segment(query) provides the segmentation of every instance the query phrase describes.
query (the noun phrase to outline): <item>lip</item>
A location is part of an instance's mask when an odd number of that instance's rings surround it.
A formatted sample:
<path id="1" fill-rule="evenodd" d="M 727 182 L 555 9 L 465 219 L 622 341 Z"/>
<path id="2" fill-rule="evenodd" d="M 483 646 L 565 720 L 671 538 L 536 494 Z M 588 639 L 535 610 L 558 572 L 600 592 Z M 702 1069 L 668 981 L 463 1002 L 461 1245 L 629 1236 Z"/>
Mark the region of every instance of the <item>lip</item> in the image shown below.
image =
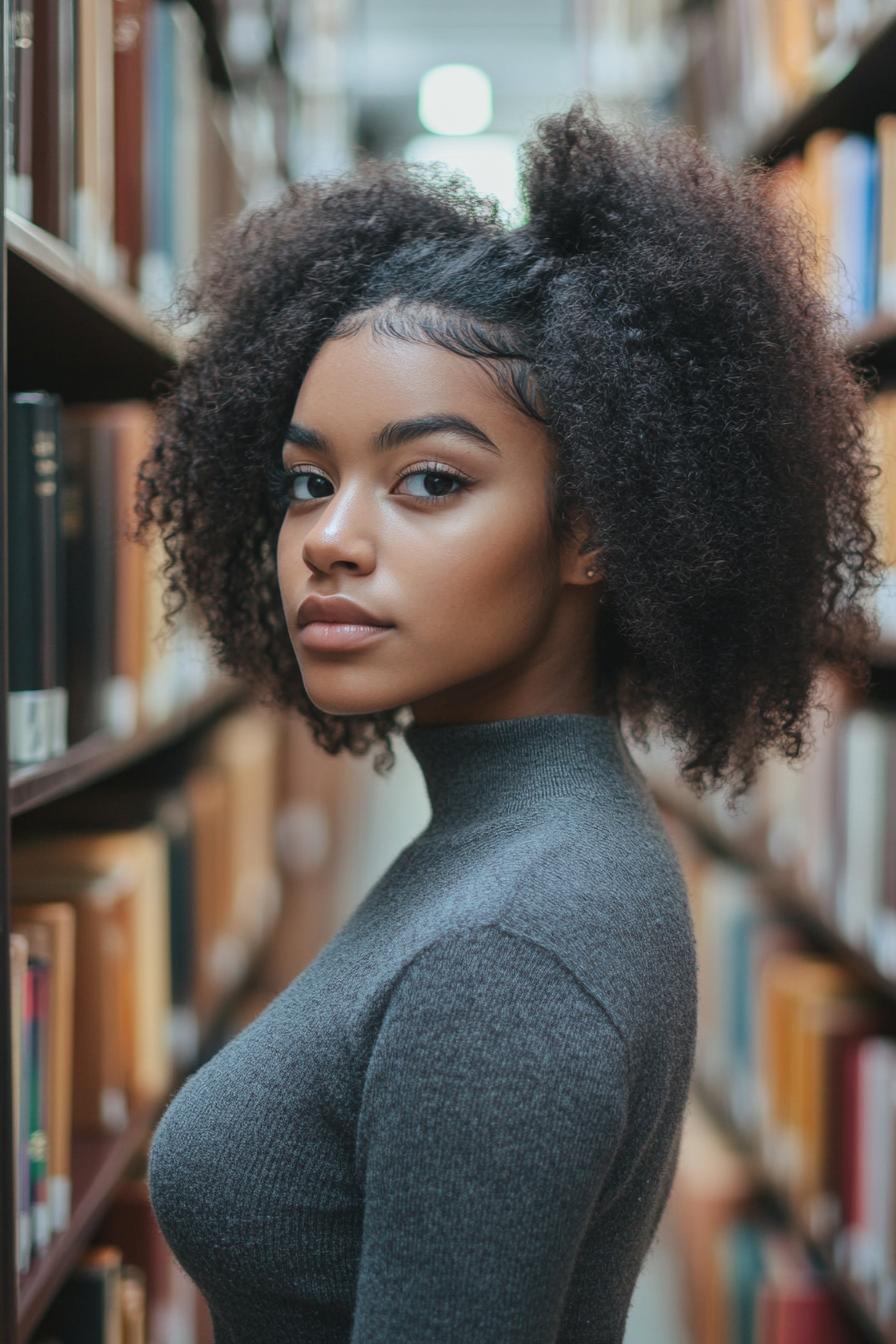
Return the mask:
<path id="1" fill-rule="evenodd" d="M 344 625 L 387 628 L 391 628 L 390 623 L 383 620 L 346 596 L 339 594 L 324 596 L 312 594 L 303 600 L 298 609 L 297 616 L 299 627 L 303 627 L 309 623 L 338 623 Z"/>
<path id="2" fill-rule="evenodd" d="M 383 636 L 394 628 L 390 626 L 317 620 L 306 623 L 299 628 L 298 637 L 304 647 L 316 650 L 341 650 L 356 647 Z"/>

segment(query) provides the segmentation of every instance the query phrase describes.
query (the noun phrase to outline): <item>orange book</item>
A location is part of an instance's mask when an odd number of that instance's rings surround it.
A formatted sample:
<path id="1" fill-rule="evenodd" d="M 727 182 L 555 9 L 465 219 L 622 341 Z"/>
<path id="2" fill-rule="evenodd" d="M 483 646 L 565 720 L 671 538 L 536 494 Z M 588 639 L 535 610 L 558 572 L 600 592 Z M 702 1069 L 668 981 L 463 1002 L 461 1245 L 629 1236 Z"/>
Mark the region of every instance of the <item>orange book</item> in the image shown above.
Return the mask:
<path id="1" fill-rule="evenodd" d="M 195 955 L 194 978 L 197 1016 L 201 1033 L 207 1030 L 221 995 L 231 985 L 230 968 L 232 957 L 228 950 L 232 934 L 230 928 L 227 787 L 223 774 L 213 767 L 198 766 L 190 770 L 185 781 L 185 789 L 193 821 L 194 942 Z"/>
<path id="2" fill-rule="evenodd" d="M 853 1036 L 871 1034 L 887 1021 L 879 1008 L 863 994 L 855 996 L 847 994 L 832 997 L 806 998 L 800 1006 L 798 1027 L 800 1056 L 804 1063 L 804 1090 L 799 1125 L 802 1138 L 802 1163 L 794 1194 L 814 1235 L 824 1242 L 840 1225 L 839 1170 L 840 1116 L 844 1101 L 836 1068 L 838 1058 L 837 1041 Z"/>
<path id="3" fill-rule="evenodd" d="M 875 465 L 879 467 L 881 473 L 872 486 L 872 521 L 881 555 L 886 565 L 896 570 L 896 390 L 884 388 L 869 402 L 868 437 Z"/>
<path id="4" fill-rule="evenodd" d="M 836 261 L 832 250 L 836 204 L 833 176 L 833 151 L 846 134 L 842 129 L 823 128 L 810 136 L 805 143 L 804 160 L 806 179 L 806 199 L 815 222 L 818 251 L 816 259 L 817 277 L 827 292 L 831 293 L 835 283 Z"/>
<path id="5" fill-rule="evenodd" d="M 40 881 L 68 867 L 82 867 L 105 873 L 126 885 L 132 895 L 126 907 L 130 916 L 125 961 L 129 979 L 128 992 L 132 1005 L 133 1045 L 128 1058 L 129 1094 L 135 1103 L 156 1099 L 167 1092 L 172 1074 L 170 1039 L 171 994 L 169 869 L 167 837 L 161 827 L 151 824 L 135 828 L 102 832 L 56 832 L 23 838 L 12 849 L 13 881 Z"/>
<path id="6" fill-rule="evenodd" d="M 759 1065 L 762 1077 L 763 1113 L 760 1118 L 760 1136 L 763 1156 L 773 1176 L 789 1189 L 796 1179 L 801 1157 L 799 1121 L 804 1112 L 805 1066 L 799 1047 L 798 1011 L 801 1002 L 809 995 L 842 993 L 855 986 L 854 976 L 846 967 L 829 959 L 799 951 L 784 951 L 762 964 L 759 980 Z"/>
<path id="7" fill-rule="evenodd" d="M 73 905 L 75 930 L 73 1040 L 73 1082 L 71 1092 L 71 1129 L 86 1132 L 118 1132 L 126 1125 L 129 1115 L 128 1092 L 128 1060 L 133 1048 L 132 998 L 128 991 L 130 976 L 128 969 L 131 888 L 118 874 L 71 865 L 63 870 L 29 872 L 18 860 L 17 845 L 12 846 L 13 899 L 37 910 L 42 904 L 69 901 Z"/>
<path id="8" fill-rule="evenodd" d="M 279 891 L 274 845 L 278 746 L 281 718 L 264 707 L 253 707 L 225 717 L 213 726 L 203 743 L 203 762 L 220 768 L 225 779 L 230 868 L 228 880 L 231 908 L 228 924 L 235 933 L 241 949 L 251 951 L 269 929 L 277 910 Z M 238 977 L 243 967 L 234 968 Z"/>
<path id="9" fill-rule="evenodd" d="M 880 247 L 877 302 L 881 311 L 896 315 L 896 112 L 886 112 L 877 116 L 874 123 L 880 161 L 880 203 L 879 226 Z"/>

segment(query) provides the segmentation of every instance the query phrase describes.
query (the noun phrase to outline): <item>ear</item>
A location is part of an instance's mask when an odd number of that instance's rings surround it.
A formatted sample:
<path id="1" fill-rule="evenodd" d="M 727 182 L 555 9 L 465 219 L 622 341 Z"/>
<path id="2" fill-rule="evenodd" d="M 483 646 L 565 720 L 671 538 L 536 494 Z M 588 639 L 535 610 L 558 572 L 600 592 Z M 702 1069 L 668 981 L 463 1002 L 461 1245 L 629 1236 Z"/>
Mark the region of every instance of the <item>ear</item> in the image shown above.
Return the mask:
<path id="1" fill-rule="evenodd" d="M 601 548 L 595 546 L 584 515 L 579 514 L 573 525 L 573 537 L 562 546 L 561 561 L 561 576 L 564 582 L 579 585 L 591 585 L 600 582 L 604 576 L 599 560 Z"/>

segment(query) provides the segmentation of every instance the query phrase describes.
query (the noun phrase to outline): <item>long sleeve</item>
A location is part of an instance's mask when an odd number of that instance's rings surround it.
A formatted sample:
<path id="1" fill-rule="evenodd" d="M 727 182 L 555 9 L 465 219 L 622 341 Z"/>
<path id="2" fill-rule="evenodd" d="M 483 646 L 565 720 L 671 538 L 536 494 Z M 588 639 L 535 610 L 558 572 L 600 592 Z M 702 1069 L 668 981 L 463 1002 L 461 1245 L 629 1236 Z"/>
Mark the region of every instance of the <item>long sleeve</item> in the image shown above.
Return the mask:
<path id="1" fill-rule="evenodd" d="M 548 1344 L 556 1338 L 576 1255 L 623 1135 L 628 1105 L 626 1047 L 609 1015 L 552 951 L 495 923 L 444 935 L 418 952 L 395 983 L 372 1048 L 364 1080 L 356 1138 L 356 1162 L 364 1199 L 361 1254 L 351 1344 Z"/>

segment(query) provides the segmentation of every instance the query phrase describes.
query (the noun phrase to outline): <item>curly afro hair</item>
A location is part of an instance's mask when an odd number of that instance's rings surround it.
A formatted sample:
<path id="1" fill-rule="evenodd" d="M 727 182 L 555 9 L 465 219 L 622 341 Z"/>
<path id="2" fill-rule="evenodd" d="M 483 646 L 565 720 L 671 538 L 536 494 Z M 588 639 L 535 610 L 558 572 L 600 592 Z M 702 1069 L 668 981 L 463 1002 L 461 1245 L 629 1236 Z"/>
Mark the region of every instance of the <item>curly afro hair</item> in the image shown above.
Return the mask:
<path id="1" fill-rule="evenodd" d="M 339 178 L 291 183 L 274 203 L 248 210 L 216 231 L 194 273 L 181 281 L 172 308 L 192 323 L 182 359 L 158 394 L 157 436 L 138 473 L 136 540 L 158 526 L 164 545 L 166 626 L 191 601 L 219 662 L 270 704 L 300 711 L 322 748 L 362 755 L 378 742 L 377 771 L 394 763 L 390 735 L 402 730 L 402 708 L 363 717 L 321 713 L 305 694 L 285 623 L 276 575 L 276 540 L 286 505 L 271 480 L 300 383 L 321 343 L 369 320 L 407 339 L 431 340 L 483 363 L 503 394 L 546 425 L 557 454 L 549 510 L 559 538 L 583 514 L 606 580 L 599 639 L 601 690 L 643 746 L 655 726 L 678 741 L 681 774 L 697 793 L 727 781 L 735 797 L 753 782 L 762 755 L 773 747 L 794 760 L 803 750 L 819 664 L 834 665 L 866 685 L 868 653 L 879 632 L 868 598 L 884 572 L 869 515 L 876 468 L 867 443 L 867 388 L 846 354 L 845 321 L 818 286 L 813 229 L 804 215 L 768 189 L 768 170 L 754 159 L 735 170 L 724 165 L 685 126 L 606 122 L 590 96 L 579 96 L 567 111 L 541 119 L 522 151 L 524 224 L 511 228 L 495 199 L 477 196 L 464 177 L 440 167 L 370 160 Z"/>

